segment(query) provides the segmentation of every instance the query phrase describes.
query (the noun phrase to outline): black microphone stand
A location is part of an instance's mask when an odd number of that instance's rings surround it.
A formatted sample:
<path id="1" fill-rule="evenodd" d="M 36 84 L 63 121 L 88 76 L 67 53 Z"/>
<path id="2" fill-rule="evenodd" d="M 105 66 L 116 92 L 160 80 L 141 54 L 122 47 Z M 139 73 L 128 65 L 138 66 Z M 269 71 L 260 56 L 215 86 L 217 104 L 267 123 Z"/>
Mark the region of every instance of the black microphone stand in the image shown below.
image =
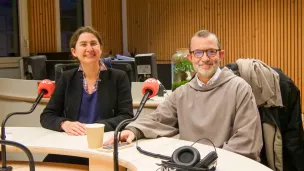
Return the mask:
<path id="1" fill-rule="evenodd" d="M 10 117 L 14 115 L 18 115 L 22 114 L 23 115 L 32 113 L 42 98 L 44 94 L 45 92 L 46 94 L 46 90 L 42 90 L 36 99 L 30 110 L 26 112 L 14 112 L 7 115 L 4 119 L 1 126 L 1 138 L 2 142 L 5 141 L 6 136 L 5 133 L 5 125 L 7 121 Z M 0 171 L 12 171 L 12 167 L 6 165 L 7 160 L 6 157 L 6 146 L 3 144 L 1 144 L 1 151 L 2 167 L 1 166 Z"/>
<path id="2" fill-rule="evenodd" d="M 120 134 L 118 139 L 118 133 L 123 126 L 131 122 L 136 120 L 141 112 L 146 102 L 149 98 L 148 97 L 153 93 L 152 90 L 146 90 L 144 96 L 141 101 L 138 109 L 134 117 L 130 119 L 127 119 L 119 123 L 119 124 L 116 128 L 114 134 L 114 148 L 113 153 L 114 167 L 114 171 L 119 171 L 118 158 L 118 141 L 120 138 Z"/>
<path id="3" fill-rule="evenodd" d="M 30 151 L 27 147 L 19 143 L 7 140 L 0 140 L 0 144 L 5 146 L 6 145 L 14 146 L 19 148 L 25 152 L 29 160 L 29 165 L 30 171 L 35 171 L 35 165 L 32 153 Z M 12 167 L 10 166 L 9 165 L 6 169 L 2 168 L 1 170 L 12 170 Z"/>

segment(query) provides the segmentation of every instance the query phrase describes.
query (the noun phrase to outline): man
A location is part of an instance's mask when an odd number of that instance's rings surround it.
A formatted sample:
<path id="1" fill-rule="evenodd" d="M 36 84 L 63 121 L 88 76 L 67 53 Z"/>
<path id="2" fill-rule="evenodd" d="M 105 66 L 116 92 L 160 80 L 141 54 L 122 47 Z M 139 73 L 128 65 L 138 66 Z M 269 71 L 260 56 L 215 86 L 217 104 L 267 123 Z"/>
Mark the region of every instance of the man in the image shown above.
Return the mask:
<path id="1" fill-rule="evenodd" d="M 192 63 L 197 74 L 190 82 L 176 89 L 163 103 L 158 106 L 156 110 L 149 115 L 141 117 L 134 122 L 129 124 L 121 134 L 121 140 L 130 143 L 135 139 L 135 134 L 138 139 L 143 138 L 155 138 L 163 136 L 171 137 L 179 133 L 182 140 L 195 141 L 201 138 L 208 138 L 214 143 L 216 147 L 231 151 L 246 156 L 255 160 L 259 160 L 259 156 L 262 145 L 262 135 L 260 119 L 255 100 L 251 87 L 241 78 L 234 75 L 232 71 L 227 68 L 219 69 L 220 63 L 224 56 L 224 52 L 220 46 L 220 42 L 216 35 L 206 30 L 203 30 L 196 33 L 192 38 L 189 45 L 190 51 L 188 58 Z M 113 137 L 104 143 L 107 145 L 113 143 Z"/>

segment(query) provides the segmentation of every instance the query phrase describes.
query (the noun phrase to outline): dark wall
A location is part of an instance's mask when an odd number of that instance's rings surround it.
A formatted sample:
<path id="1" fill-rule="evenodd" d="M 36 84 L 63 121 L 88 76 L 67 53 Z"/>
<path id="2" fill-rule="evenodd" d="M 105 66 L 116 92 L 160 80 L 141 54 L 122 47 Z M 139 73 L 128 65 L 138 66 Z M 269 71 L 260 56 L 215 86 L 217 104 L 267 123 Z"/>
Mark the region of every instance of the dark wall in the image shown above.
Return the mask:
<path id="1" fill-rule="evenodd" d="M 159 81 L 162 83 L 167 90 L 171 90 L 172 79 L 171 78 L 171 64 L 157 64 L 157 68 L 158 76 Z"/>

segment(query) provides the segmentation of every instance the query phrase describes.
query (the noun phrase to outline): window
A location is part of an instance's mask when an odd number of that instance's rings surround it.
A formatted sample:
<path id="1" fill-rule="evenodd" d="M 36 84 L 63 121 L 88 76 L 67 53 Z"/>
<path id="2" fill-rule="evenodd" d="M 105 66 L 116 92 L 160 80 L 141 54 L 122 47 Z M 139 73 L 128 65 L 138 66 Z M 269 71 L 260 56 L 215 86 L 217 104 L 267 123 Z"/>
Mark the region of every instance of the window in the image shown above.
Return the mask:
<path id="1" fill-rule="evenodd" d="M 15 57 L 20 56 L 19 43 L 19 30 L 18 9 L 18 0 L 0 0 L 0 57 Z"/>
<path id="2" fill-rule="evenodd" d="M 83 0 L 60 0 L 60 15 L 61 35 L 61 51 L 64 52 L 70 52 L 69 43 L 70 38 L 75 31 L 80 27 L 84 25 L 83 5 Z"/>

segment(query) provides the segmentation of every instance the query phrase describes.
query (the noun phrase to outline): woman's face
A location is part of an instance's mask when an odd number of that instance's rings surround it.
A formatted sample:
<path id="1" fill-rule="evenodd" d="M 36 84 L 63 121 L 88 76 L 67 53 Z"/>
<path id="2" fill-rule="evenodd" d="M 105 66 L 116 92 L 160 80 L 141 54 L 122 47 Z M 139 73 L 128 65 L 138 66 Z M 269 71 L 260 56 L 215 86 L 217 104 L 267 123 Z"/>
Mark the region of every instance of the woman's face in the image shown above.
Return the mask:
<path id="1" fill-rule="evenodd" d="M 85 32 L 81 34 L 80 35 L 77 41 L 75 48 L 71 48 L 71 51 L 74 57 L 78 58 L 81 64 L 88 64 L 99 63 L 102 51 L 102 47 L 98 41 L 97 37 L 93 34 L 91 33 Z"/>

